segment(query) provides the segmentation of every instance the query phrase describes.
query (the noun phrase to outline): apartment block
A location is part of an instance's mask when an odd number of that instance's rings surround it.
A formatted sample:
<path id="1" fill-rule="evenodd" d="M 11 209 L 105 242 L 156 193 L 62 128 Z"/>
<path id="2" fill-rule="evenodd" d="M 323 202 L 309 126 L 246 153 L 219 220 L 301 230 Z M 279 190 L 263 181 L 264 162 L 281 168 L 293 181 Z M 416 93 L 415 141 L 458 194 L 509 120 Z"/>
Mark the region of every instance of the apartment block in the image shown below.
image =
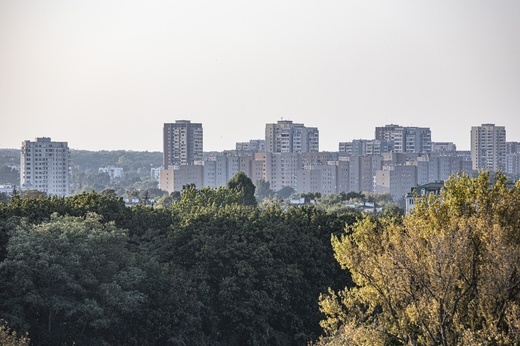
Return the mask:
<path id="1" fill-rule="evenodd" d="M 432 142 L 432 152 L 441 152 L 439 153 L 446 152 L 452 152 L 457 150 L 456 147 L 456 145 L 452 142 Z"/>
<path id="2" fill-rule="evenodd" d="M 338 168 L 336 164 L 329 163 L 331 164 L 324 165 L 312 166 L 311 170 L 320 172 L 320 184 L 319 189 L 314 191 L 319 191 L 322 195 L 335 194 L 337 193 L 337 174 Z"/>
<path id="3" fill-rule="evenodd" d="M 235 150 L 239 152 L 247 151 L 256 152 L 264 152 L 266 147 L 265 142 L 266 144 L 265 140 L 258 139 L 256 140 L 251 140 L 247 142 L 237 142 L 236 144 L 236 148 Z"/>
<path id="4" fill-rule="evenodd" d="M 165 190 L 169 193 L 176 191 L 182 191 L 182 188 L 186 185 L 194 184 L 197 188 L 201 188 L 203 185 L 203 165 L 181 165 L 179 166 L 170 166 L 169 168 L 161 170 L 159 185 L 161 190 Z"/>
<path id="5" fill-rule="evenodd" d="M 363 156 L 349 156 L 349 190 L 346 192 L 374 192 L 374 178 L 375 172 L 381 169 L 383 160 L 382 156 L 370 156 L 367 155 Z"/>
<path id="6" fill-rule="evenodd" d="M 383 166 L 382 170 L 377 170 L 375 177 L 375 193 L 390 193 L 395 201 L 406 195 L 411 188 L 417 186 L 417 167 L 413 165 L 389 165 Z"/>
<path id="7" fill-rule="evenodd" d="M 367 155 L 380 155 L 384 153 L 392 152 L 394 148 L 394 142 L 389 140 L 380 140 L 376 139 L 374 140 L 359 139 L 349 142 L 339 142 L 339 153 L 345 153 L 348 155 L 356 155 L 360 156 Z"/>
<path id="8" fill-rule="evenodd" d="M 163 129 L 163 167 L 166 169 L 171 166 L 186 165 L 192 165 L 196 162 L 201 162 L 203 158 L 203 131 L 202 124 L 198 123 L 192 123 L 188 120 L 178 120 L 174 123 L 165 123 Z"/>
<path id="9" fill-rule="evenodd" d="M 278 153 L 294 153 L 317 152 L 319 151 L 319 130 L 315 127 L 306 127 L 302 124 L 298 124 L 288 120 L 282 120 L 274 124 L 266 124 L 265 135 L 265 149 L 267 152 Z"/>
<path id="10" fill-rule="evenodd" d="M 393 141 L 394 144 L 393 151 L 399 153 L 427 153 L 432 151 L 431 134 L 430 128 L 416 127 L 403 127 L 398 125 L 390 124 L 383 127 L 376 127 L 375 132 L 375 140 L 382 140 Z"/>
<path id="11" fill-rule="evenodd" d="M 519 179 L 520 177 L 520 152 L 516 153 L 514 153 L 506 154 L 505 167 L 505 173 L 511 176 L 515 179 Z"/>
<path id="12" fill-rule="evenodd" d="M 252 162 L 252 171 L 251 180 L 255 183 L 260 180 L 264 180 L 267 181 L 266 174 L 266 154 L 265 152 L 255 153 L 254 159 Z"/>
<path id="13" fill-rule="evenodd" d="M 520 142 L 506 142 L 506 154 L 509 154 L 520 153 Z"/>
<path id="14" fill-rule="evenodd" d="M 217 155 L 208 158 L 203 161 L 203 186 L 206 187 L 216 188 L 226 186 L 228 180 L 227 168 L 228 170 L 228 157 L 221 155 Z"/>
<path id="15" fill-rule="evenodd" d="M 302 167 L 306 167 L 318 165 L 325 165 L 332 161 L 337 161 L 339 156 L 337 152 L 316 152 L 312 153 L 302 153 L 299 155 L 301 162 Z"/>
<path id="16" fill-rule="evenodd" d="M 270 182 L 271 190 L 277 191 L 286 186 L 294 187 L 294 182 L 297 170 L 301 169 L 302 165 L 301 160 L 301 155 L 297 153 L 273 153 L 270 152 L 266 153 L 265 176 L 265 180 Z"/>
<path id="17" fill-rule="evenodd" d="M 343 192 L 349 192 L 351 191 L 349 182 L 350 180 L 350 161 L 346 160 L 343 156 L 340 160 L 336 161 L 337 169 L 337 182 L 336 180 L 337 187 L 337 191 L 338 193 Z"/>
<path id="18" fill-rule="evenodd" d="M 321 171 L 313 169 L 301 169 L 297 171 L 295 180 L 294 189 L 297 194 L 306 193 L 321 192 Z"/>
<path id="19" fill-rule="evenodd" d="M 471 128 L 471 151 L 473 166 L 473 170 L 505 170 L 506 141 L 506 131 L 504 126 L 495 126 L 495 124 L 483 124 L 480 126 L 475 126 Z"/>
<path id="20" fill-rule="evenodd" d="M 22 190 L 33 189 L 44 192 L 48 195 L 63 196 L 70 196 L 70 154 L 67 142 L 54 142 L 49 138 L 48 137 L 37 138 L 34 142 L 27 140 L 22 143 L 20 166 L 20 182 Z"/>

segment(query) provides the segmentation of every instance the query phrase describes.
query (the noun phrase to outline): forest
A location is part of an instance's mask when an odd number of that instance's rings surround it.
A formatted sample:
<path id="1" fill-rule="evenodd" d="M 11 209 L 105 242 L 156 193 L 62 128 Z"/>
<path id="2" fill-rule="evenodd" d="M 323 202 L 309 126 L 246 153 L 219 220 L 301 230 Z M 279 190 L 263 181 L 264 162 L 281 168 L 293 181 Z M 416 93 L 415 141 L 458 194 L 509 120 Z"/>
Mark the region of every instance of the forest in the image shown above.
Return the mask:
<path id="1" fill-rule="evenodd" d="M 51 197 L 25 198 L 15 196 L 7 203 L 0 204 L 0 339 L 15 345 L 322 345 L 518 345 L 520 341 L 520 182 L 512 187 L 501 174 L 494 177 L 483 173 L 476 178 L 465 176 L 453 177 L 439 196 L 420 197 L 415 211 L 405 217 L 391 211 L 369 216 L 354 209 L 333 211 L 313 206 L 287 206 L 275 201 L 257 205 L 254 184 L 243 174 L 238 174 L 224 187 L 218 189 L 185 187 L 179 198 L 166 209 L 141 205 L 126 207 L 122 199 L 111 191 L 83 193 L 64 198 Z"/>

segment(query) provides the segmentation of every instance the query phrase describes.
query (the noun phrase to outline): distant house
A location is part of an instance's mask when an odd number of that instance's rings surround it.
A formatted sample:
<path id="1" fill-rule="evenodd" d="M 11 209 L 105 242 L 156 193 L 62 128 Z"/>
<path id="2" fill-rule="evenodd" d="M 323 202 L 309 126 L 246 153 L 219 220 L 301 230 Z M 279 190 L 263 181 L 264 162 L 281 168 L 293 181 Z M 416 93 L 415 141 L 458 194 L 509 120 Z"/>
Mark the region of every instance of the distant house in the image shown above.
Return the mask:
<path id="1" fill-rule="evenodd" d="M 13 192 L 15 188 L 15 186 L 13 185 L 0 185 L 0 193 L 4 193 L 9 196 L 12 196 Z"/>
<path id="2" fill-rule="evenodd" d="M 417 199 L 423 196 L 427 196 L 431 194 L 439 195 L 441 191 L 444 186 L 444 181 L 437 181 L 435 182 L 429 183 L 415 187 L 411 188 L 411 191 L 407 194 L 405 199 L 406 203 L 406 213 L 409 213 L 414 206 Z"/>
<path id="3" fill-rule="evenodd" d="M 105 167 L 99 168 L 99 173 L 107 173 L 109 176 L 111 181 L 113 180 L 122 178 L 124 172 L 122 167 L 107 166 Z"/>
<path id="4" fill-rule="evenodd" d="M 163 168 L 164 167 L 152 167 L 151 169 L 150 176 L 151 180 L 159 181 L 160 179 L 160 173 Z"/>
<path id="5" fill-rule="evenodd" d="M 307 199 L 304 197 L 299 197 L 297 198 L 291 198 L 290 200 L 290 204 L 293 205 L 304 205 L 315 204 L 315 200 L 313 199 Z"/>

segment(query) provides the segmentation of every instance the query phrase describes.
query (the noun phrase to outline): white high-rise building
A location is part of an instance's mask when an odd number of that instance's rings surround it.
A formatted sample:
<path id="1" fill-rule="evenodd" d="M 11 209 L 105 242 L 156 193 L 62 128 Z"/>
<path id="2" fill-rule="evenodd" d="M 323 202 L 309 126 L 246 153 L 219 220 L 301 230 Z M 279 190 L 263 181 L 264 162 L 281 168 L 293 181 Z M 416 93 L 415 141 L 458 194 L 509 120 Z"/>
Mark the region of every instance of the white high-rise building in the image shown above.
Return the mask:
<path id="1" fill-rule="evenodd" d="M 478 170 L 482 169 L 487 170 L 505 170 L 506 142 L 506 131 L 504 126 L 496 126 L 493 124 L 483 124 L 480 126 L 475 126 L 471 128 L 471 152 L 473 167 L 474 170 Z"/>
<path id="2" fill-rule="evenodd" d="M 274 124 L 266 124 L 265 137 L 265 148 L 266 152 L 281 153 L 298 153 L 319 152 L 319 130 L 315 127 L 306 127 L 302 124 L 297 124 L 287 120 L 282 120 Z"/>
<path id="3" fill-rule="evenodd" d="M 22 143 L 20 167 L 20 182 L 22 190 L 32 189 L 44 192 L 48 195 L 65 196 L 70 196 L 70 155 L 67 142 L 52 142 L 50 138 L 36 138 L 35 143 L 27 140 Z"/>

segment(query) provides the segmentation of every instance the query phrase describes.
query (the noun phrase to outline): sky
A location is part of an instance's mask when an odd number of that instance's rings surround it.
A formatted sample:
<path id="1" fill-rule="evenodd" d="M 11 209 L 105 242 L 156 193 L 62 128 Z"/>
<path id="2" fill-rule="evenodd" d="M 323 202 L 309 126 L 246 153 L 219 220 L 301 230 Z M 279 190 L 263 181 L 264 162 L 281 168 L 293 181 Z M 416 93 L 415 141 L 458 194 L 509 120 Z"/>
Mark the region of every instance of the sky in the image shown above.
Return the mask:
<path id="1" fill-rule="evenodd" d="M 320 130 L 320 151 L 338 151 L 338 142 L 374 138 L 375 127 L 390 124 L 431 128 L 433 141 L 452 141 L 462 150 L 470 150 L 470 127 L 490 123 L 506 127 L 508 141 L 520 141 L 520 1 L 490 0 L 392 0 L 318 0 L 261 0 L 118 1 L 110 0 L 0 0 L 0 148 L 20 148 L 22 141 L 45 137 L 68 142 L 70 148 L 88 150 L 115 150 L 162 151 L 162 124 L 184 119 L 203 124 L 205 151 L 233 149 L 238 142 L 264 138 L 265 125 L 285 118 Z"/>

